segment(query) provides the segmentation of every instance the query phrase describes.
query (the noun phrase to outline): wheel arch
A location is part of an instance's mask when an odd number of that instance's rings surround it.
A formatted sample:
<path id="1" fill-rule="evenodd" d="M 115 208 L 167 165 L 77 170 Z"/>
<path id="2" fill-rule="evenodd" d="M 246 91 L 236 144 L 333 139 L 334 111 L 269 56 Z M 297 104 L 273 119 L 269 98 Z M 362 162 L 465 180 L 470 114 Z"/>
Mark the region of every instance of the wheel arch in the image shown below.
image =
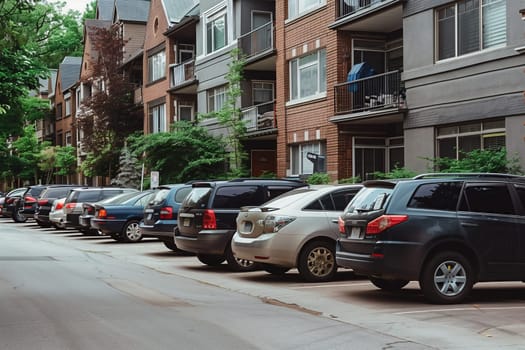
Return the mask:
<path id="1" fill-rule="evenodd" d="M 316 241 L 320 241 L 325 242 L 329 244 L 333 244 L 335 250 L 336 241 L 337 240 L 327 236 L 312 236 L 305 240 L 304 240 L 300 246 L 297 251 L 295 264 L 298 266 L 300 257 L 305 247 L 306 246 L 312 242 Z"/>

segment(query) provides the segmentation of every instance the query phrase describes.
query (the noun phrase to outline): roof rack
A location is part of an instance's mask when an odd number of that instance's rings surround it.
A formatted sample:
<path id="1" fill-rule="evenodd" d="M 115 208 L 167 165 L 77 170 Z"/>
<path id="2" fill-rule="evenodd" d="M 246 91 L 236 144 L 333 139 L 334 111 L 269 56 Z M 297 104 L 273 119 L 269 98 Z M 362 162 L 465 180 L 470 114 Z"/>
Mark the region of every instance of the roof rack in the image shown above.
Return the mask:
<path id="1" fill-rule="evenodd" d="M 443 177 L 452 177 L 473 178 L 503 178 L 510 179 L 514 178 L 519 179 L 525 179 L 525 177 L 520 175 L 509 174 L 499 173 L 427 173 L 421 174 L 412 178 L 415 179 L 438 178 Z"/>

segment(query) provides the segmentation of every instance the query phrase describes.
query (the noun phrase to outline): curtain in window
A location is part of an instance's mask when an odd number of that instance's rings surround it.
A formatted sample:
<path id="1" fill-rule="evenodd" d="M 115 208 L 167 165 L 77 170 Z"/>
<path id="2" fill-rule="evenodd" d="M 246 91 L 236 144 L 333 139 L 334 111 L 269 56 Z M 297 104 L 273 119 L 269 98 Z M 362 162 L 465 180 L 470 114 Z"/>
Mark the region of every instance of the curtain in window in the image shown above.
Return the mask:
<path id="1" fill-rule="evenodd" d="M 482 6 L 483 24 L 483 48 L 486 48 L 506 43 L 506 4 L 504 0 L 483 0 Z"/>

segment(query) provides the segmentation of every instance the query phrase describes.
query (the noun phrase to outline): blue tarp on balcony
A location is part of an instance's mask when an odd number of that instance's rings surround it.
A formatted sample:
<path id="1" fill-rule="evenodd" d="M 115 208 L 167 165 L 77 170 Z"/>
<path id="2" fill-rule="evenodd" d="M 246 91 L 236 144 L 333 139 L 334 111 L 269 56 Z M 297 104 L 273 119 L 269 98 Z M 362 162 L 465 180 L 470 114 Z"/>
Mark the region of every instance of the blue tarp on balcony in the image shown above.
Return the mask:
<path id="1" fill-rule="evenodd" d="M 374 70 L 367 62 L 364 62 L 353 65 L 347 76 L 347 82 L 350 82 L 368 77 L 369 77 L 375 74 Z M 354 84 L 349 84 L 348 87 L 349 92 L 357 92 L 358 88 L 358 84 L 356 83 Z"/>

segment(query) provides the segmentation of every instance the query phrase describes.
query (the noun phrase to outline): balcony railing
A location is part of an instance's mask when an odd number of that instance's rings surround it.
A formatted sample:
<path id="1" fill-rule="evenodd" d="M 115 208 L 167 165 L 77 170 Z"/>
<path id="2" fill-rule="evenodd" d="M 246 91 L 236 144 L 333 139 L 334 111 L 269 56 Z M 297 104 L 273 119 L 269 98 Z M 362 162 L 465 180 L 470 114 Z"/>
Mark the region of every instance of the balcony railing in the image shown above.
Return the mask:
<path id="1" fill-rule="evenodd" d="M 356 113 L 391 108 L 395 108 L 400 109 L 405 108 L 405 97 L 404 88 L 401 79 L 401 73 L 397 71 L 385 73 L 336 85 L 334 88 L 335 108 L 335 114 L 352 113 Z"/>
<path id="2" fill-rule="evenodd" d="M 339 0 L 339 17 L 344 17 L 351 14 L 361 10 L 365 8 L 371 7 L 379 3 L 393 1 L 391 0 Z"/>
<path id="3" fill-rule="evenodd" d="M 239 47 L 247 58 L 253 57 L 265 52 L 273 48 L 274 42 L 274 37 L 273 33 L 274 31 L 272 22 L 268 22 L 268 23 L 257 28 L 243 35 L 238 39 Z"/>
<path id="4" fill-rule="evenodd" d="M 193 81 L 195 79 L 194 68 L 194 60 L 190 60 L 182 63 L 170 66 L 170 86 L 171 88 L 179 86 L 187 82 Z"/>
<path id="5" fill-rule="evenodd" d="M 242 120 L 245 121 L 246 129 L 249 132 L 258 131 L 275 128 L 275 118 L 274 107 L 275 101 L 265 103 L 249 107 L 242 110 Z"/>

